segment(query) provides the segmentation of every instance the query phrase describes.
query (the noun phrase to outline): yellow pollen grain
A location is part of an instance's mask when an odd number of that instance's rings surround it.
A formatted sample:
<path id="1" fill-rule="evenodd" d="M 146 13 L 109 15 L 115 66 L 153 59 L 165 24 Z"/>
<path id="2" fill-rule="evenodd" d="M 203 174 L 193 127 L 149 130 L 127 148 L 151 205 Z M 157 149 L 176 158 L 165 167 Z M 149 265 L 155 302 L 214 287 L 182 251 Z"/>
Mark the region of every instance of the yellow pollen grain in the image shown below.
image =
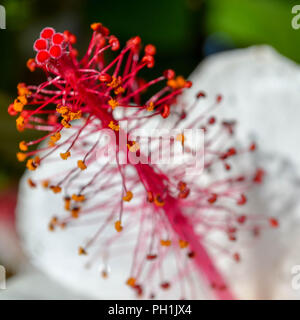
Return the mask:
<path id="1" fill-rule="evenodd" d="M 67 121 L 64 119 L 62 119 L 61 123 L 64 127 L 65 128 L 71 128 L 71 124 Z"/>
<path id="2" fill-rule="evenodd" d="M 56 111 L 61 114 L 64 115 L 70 112 L 70 108 L 66 106 L 62 106 L 58 105 L 56 108 Z"/>
<path id="3" fill-rule="evenodd" d="M 108 103 L 111 107 L 113 110 L 118 106 L 118 104 L 117 100 L 114 99 L 110 99 L 108 102 Z"/>
<path id="4" fill-rule="evenodd" d="M 70 112 L 68 116 L 69 116 L 70 120 L 76 120 L 81 119 L 82 115 L 82 113 L 80 109 L 78 112 Z"/>
<path id="5" fill-rule="evenodd" d="M 110 128 L 115 131 L 119 131 L 119 125 L 115 125 L 113 121 L 111 121 L 108 126 Z"/>
<path id="6" fill-rule="evenodd" d="M 112 79 L 112 81 L 111 82 L 107 84 L 107 86 L 112 88 L 114 89 L 118 87 L 121 83 L 122 81 L 113 76 Z"/>
<path id="7" fill-rule="evenodd" d="M 114 92 L 116 95 L 121 94 L 125 92 L 125 89 L 121 86 L 120 86 L 114 90 Z"/>

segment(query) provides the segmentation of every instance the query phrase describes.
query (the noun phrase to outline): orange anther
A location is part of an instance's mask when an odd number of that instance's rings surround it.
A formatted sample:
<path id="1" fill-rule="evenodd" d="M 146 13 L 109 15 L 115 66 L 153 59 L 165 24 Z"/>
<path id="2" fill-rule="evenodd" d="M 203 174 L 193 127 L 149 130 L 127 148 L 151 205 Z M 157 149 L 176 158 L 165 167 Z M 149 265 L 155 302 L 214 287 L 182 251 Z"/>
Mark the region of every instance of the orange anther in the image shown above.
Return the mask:
<path id="1" fill-rule="evenodd" d="M 115 222 L 115 228 L 117 232 L 121 232 L 123 229 L 122 224 L 121 226 L 121 221 L 119 220 Z"/>
<path id="2" fill-rule="evenodd" d="M 108 102 L 108 103 L 111 107 L 113 110 L 118 106 L 118 101 L 114 99 L 110 99 Z"/>
<path id="3" fill-rule="evenodd" d="M 183 249 L 184 248 L 188 247 L 189 243 L 187 241 L 183 240 L 179 240 L 179 247 Z"/>
<path id="4" fill-rule="evenodd" d="M 19 147 L 21 151 L 27 151 L 28 149 L 28 148 L 25 141 L 21 141 L 19 144 Z"/>
<path id="5" fill-rule="evenodd" d="M 26 165 L 28 169 L 32 171 L 36 170 L 37 166 L 37 165 L 34 160 L 35 159 L 30 159 L 28 160 Z"/>
<path id="6" fill-rule="evenodd" d="M 161 245 L 164 246 L 170 246 L 171 244 L 171 240 L 165 240 L 161 239 L 160 242 Z"/>
<path id="7" fill-rule="evenodd" d="M 68 151 L 69 152 L 61 153 L 60 152 L 60 156 L 63 160 L 67 160 L 71 155 L 72 154 Z"/>
<path id="8" fill-rule="evenodd" d="M 55 193 L 60 193 L 62 189 L 60 188 L 62 187 L 56 186 L 50 186 L 50 189 Z"/>
<path id="9" fill-rule="evenodd" d="M 85 170 L 87 167 L 85 163 L 83 162 L 85 161 L 79 160 L 77 162 L 78 169 L 79 167 L 81 170 Z"/>
<path id="10" fill-rule="evenodd" d="M 78 254 L 81 255 L 86 255 L 87 254 L 86 250 L 82 247 L 79 247 L 78 250 Z"/>
<path id="11" fill-rule="evenodd" d="M 42 185 L 44 188 L 48 188 L 49 186 L 49 180 L 44 180 L 42 181 Z"/>
<path id="12" fill-rule="evenodd" d="M 151 101 L 147 107 L 148 108 L 146 108 L 148 112 L 149 110 L 149 112 L 154 110 L 155 105 L 153 105 L 155 104 Z"/>
<path id="13" fill-rule="evenodd" d="M 51 141 L 55 143 L 56 142 L 59 140 L 60 140 L 61 136 L 60 132 L 57 132 L 51 136 L 50 139 Z"/>
<path id="14" fill-rule="evenodd" d="M 64 200 L 64 209 L 67 211 L 71 210 L 70 209 L 71 200 L 70 197 L 65 197 Z"/>
<path id="15" fill-rule="evenodd" d="M 27 181 L 29 186 L 33 188 L 37 187 L 36 186 L 36 182 L 35 184 L 32 179 L 29 178 Z"/>
<path id="16" fill-rule="evenodd" d="M 72 197 L 73 200 L 77 202 L 81 202 L 85 201 L 85 196 L 83 195 L 79 195 L 73 194 Z"/>
<path id="17" fill-rule="evenodd" d="M 127 191 L 126 195 L 123 197 L 123 200 L 127 202 L 131 201 L 131 200 L 133 197 L 133 193 L 131 191 Z"/>
<path id="18" fill-rule="evenodd" d="M 78 207 L 76 207 L 72 209 L 71 212 L 71 216 L 75 219 L 77 219 L 79 216 L 80 208 Z"/>
<path id="19" fill-rule="evenodd" d="M 136 279 L 132 277 L 131 277 L 127 280 L 126 284 L 132 287 L 134 287 L 136 283 Z"/>
<path id="20" fill-rule="evenodd" d="M 27 157 L 27 155 L 25 153 L 19 152 L 18 151 L 17 156 L 18 161 L 23 162 Z"/>

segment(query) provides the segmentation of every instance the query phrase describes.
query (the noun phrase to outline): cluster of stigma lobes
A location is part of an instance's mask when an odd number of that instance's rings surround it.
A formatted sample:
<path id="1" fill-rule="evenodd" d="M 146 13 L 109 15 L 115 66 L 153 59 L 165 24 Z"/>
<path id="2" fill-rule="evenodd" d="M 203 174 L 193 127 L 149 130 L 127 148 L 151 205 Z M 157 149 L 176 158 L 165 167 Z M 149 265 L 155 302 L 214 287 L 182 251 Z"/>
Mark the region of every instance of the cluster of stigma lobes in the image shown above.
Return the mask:
<path id="1" fill-rule="evenodd" d="M 56 194 L 63 203 L 64 211 L 55 213 L 49 224 L 49 230 L 54 231 L 59 228 L 70 229 L 79 225 L 88 217 L 94 218 L 97 230 L 87 243 L 78 243 L 80 255 L 94 256 L 98 252 L 106 252 L 91 260 L 103 266 L 101 274 L 104 279 L 113 277 L 110 267 L 110 257 L 123 254 L 122 243 L 134 243 L 129 274 L 124 281 L 138 297 L 155 298 L 161 292 L 173 289 L 179 298 L 195 298 L 199 277 L 216 299 L 232 299 L 234 296 L 221 271 L 216 267 L 210 246 L 235 264 L 242 262 L 241 254 L 231 250 L 230 242 L 238 241 L 241 232 L 257 238 L 265 229 L 278 227 L 278 219 L 263 216 L 260 212 L 246 212 L 247 190 L 262 183 L 265 173 L 263 168 L 248 168 L 246 172 L 235 174 L 232 169 L 241 156 L 255 151 L 257 147 L 253 141 L 247 146 L 236 148 L 233 141 L 236 121 L 220 120 L 215 113 L 222 104 L 222 96 L 218 95 L 207 103 L 208 97 L 200 90 L 190 103 L 182 102 L 179 96 L 193 85 L 170 68 L 151 80 L 144 79 L 140 72 L 155 67 L 156 47 L 150 43 L 143 47 L 139 35 L 129 39 L 122 48 L 116 36 L 100 23 L 93 23 L 91 40 L 86 51 L 80 54 L 76 48 L 76 36 L 69 31 L 57 32 L 52 28 L 44 28 L 33 46 L 37 55 L 26 63 L 31 73 L 40 68 L 45 74 L 45 81 L 37 84 L 18 83 L 18 96 L 8 108 L 9 115 L 16 117 L 17 131 L 34 130 L 41 132 L 37 140 L 20 142 L 17 160 L 26 162 L 28 170 L 33 171 L 27 183 L 33 188 L 43 188 Z M 127 120 L 129 129 L 125 157 L 133 153 L 143 158 L 138 142 L 129 139 L 130 131 L 143 128 L 153 118 L 168 122 L 171 115 L 173 129 L 186 122 L 186 129 L 201 128 L 205 133 L 204 151 L 205 155 L 204 172 L 211 178 L 204 183 L 201 177 L 192 179 L 185 175 L 185 164 L 180 164 L 174 169 L 146 163 L 109 165 L 98 164 L 96 154 L 102 147 L 100 143 L 102 129 L 108 129 L 115 135 L 116 147 L 116 160 L 119 152 L 120 121 Z M 39 168 L 57 164 L 55 174 L 39 177 Z M 191 152 L 183 132 L 172 143 L 179 143 L 186 153 Z M 223 238 L 221 243 L 211 243 L 208 238 L 212 232 L 218 232 Z M 160 151 L 156 148 L 152 148 L 151 155 Z M 191 120 L 188 115 L 197 108 Z M 66 165 L 58 174 L 61 164 Z"/>

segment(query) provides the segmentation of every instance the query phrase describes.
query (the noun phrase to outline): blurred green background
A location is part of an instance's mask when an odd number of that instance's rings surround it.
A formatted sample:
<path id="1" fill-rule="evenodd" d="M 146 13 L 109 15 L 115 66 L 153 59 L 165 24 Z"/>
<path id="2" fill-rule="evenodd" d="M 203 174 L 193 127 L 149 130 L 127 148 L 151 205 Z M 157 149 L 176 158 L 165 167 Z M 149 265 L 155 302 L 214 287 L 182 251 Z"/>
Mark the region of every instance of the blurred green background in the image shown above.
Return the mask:
<path id="1" fill-rule="evenodd" d="M 41 73 L 31 74 L 25 66 L 27 59 L 33 56 L 32 45 L 43 26 L 52 26 L 59 31 L 69 30 L 78 36 L 77 48 L 82 52 L 88 43 L 91 33 L 89 26 L 93 22 L 101 22 L 108 26 L 113 34 L 117 35 L 123 43 L 131 36 L 138 35 L 142 37 L 144 43 L 152 43 L 156 45 L 158 50 L 156 67 L 147 75 L 154 76 L 167 67 L 174 68 L 178 73 L 188 76 L 191 72 L 204 57 L 215 52 L 258 44 L 268 44 L 276 48 L 279 52 L 295 61 L 300 63 L 300 32 L 291 28 L 292 10 L 297 1 L 279 0 L 155 0 L 148 1 L 124 0 L 81 0 L 77 1 L 63 0 L 40 1 L 34 0 L 0 0 L 0 4 L 6 8 L 7 30 L 0 30 L 0 41 L 1 45 L 0 58 L 1 75 L 0 80 L 0 155 L 0 189 L 17 180 L 24 169 L 24 165 L 17 162 L 15 158 L 18 142 L 27 138 L 31 133 L 20 133 L 15 130 L 15 119 L 8 116 L 7 111 L 8 104 L 13 101 L 16 94 L 16 86 L 18 82 L 41 82 Z"/>

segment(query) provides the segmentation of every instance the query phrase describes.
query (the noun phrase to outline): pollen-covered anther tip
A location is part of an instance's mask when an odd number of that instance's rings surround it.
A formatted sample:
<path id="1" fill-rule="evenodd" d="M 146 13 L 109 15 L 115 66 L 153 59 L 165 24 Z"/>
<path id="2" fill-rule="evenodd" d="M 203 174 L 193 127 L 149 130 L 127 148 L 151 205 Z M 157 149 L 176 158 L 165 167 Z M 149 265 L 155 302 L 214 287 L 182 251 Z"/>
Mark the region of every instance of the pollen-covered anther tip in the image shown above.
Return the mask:
<path id="1" fill-rule="evenodd" d="M 20 152 L 18 152 L 16 156 L 17 156 L 18 161 L 21 162 L 25 161 L 27 157 L 27 154 Z"/>
<path id="2" fill-rule="evenodd" d="M 81 255 L 87 255 L 87 254 L 86 250 L 82 247 L 79 247 L 78 250 L 78 254 Z"/>
<path id="3" fill-rule="evenodd" d="M 96 23 L 92 23 L 90 26 L 93 31 L 100 33 L 104 36 L 108 36 L 110 32 L 109 29 L 102 25 L 104 24 L 97 22 Z"/>
<path id="4" fill-rule="evenodd" d="M 118 101 L 114 99 L 110 99 L 108 102 L 108 103 L 112 109 L 113 111 L 118 105 Z"/>
<path id="5" fill-rule="evenodd" d="M 25 127 L 25 119 L 22 115 L 20 116 L 16 119 L 16 124 L 17 130 L 21 132 L 24 131 Z"/>
<path id="6" fill-rule="evenodd" d="M 154 110 L 155 104 L 154 106 L 154 102 L 151 101 L 147 107 L 146 106 L 146 110 L 150 112 Z"/>
<path id="7" fill-rule="evenodd" d="M 67 211 L 69 211 L 71 206 L 71 198 L 69 197 L 65 197 L 64 200 L 64 209 Z"/>
<path id="8" fill-rule="evenodd" d="M 26 166 L 29 170 L 33 171 L 37 169 L 36 168 L 38 167 L 38 162 L 35 161 L 35 159 L 28 159 L 27 162 Z"/>
<path id="9" fill-rule="evenodd" d="M 130 277 L 126 282 L 127 285 L 131 287 L 134 287 L 136 283 L 136 279 L 134 277 Z"/>
<path id="10" fill-rule="evenodd" d="M 19 144 L 19 149 L 22 151 L 27 151 L 28 149 L 28 148 L 25 141 L 21 141 Z"/>
<path id="11" fill-rule="evenodd" d="M 123 229 L 122 224 L 121 226 L 121 221 L 119 220 L 115 222 L 115 229 L 117 232 L 121 232 Z"/>
<path id="12" fill-rule="evenodd" d="M 77 164 L 78 168 L 82 170 L 88 169 L 87 168 L 87 167 L 85 163 L 83 162 L 85 161 L 79 160 L 78 159 Z"/>
<path id="13" fill-rule="evenodd" d="M 167 85 L 171 88 L 175 90 L 177 89 L 181 89 L 185 87 L 191 87 L 192 84 L 191 81 L 186 81 L 183 76 L 178 76 L 175 78 L 173 78 L 167 81 Z"/>
<path id="14" fill-rule="evenodd" d="M 60 193 L 62 189 L 61 188 L 60 186 L 50 186 L 50 188 L 53 192 L 54 193 Z"/>
<path id="15" fill-rule="evenodd" d="M 75 219 L 79 218 L 79 216 L 80 208 L 78 207 L 76 207 L 72 209 L 71 212 L 71 217 Z"/>
<path id="16" fill-rule="evenodd" d="M 187 241 L 180 239 L 179 242 L 179 247 L 182 249 L 187 248 L 189 244 Z"/>
<path id="17" fill-rule="evenodd" d="M 60 153 L 60 157 L 64 160 L 67 160 L 71 155 L 72 154 L 68 151 L 64 153 Z"/>
<path id="18" fill-rule="evenodd" d="M 114 123 L 115 122 L 111 121 L 108 126 L 109 128 L 115 131 L 119 131 L 119 125 L 114 124 Z"/>
<path id="19" fill-rule="evenodd" d="M 168 246 L 166 247 L 171 246 L 171 242 L 172 244 L 171 240 L 166 240 L 162 239 L 161 238 L 160 243 L 162 246 Z"/>
<path id="20" fill-rule="evenodd" d="M 49 186 L 49 180 L 43 180 L 41 183 L 43 188 L 47 189 Z"/>
<path id="21" fill-rule="evenodd" d="M 133 197 L 133 193 L 131 191 L 127 191 L 125 196 L 123 197 L 123 201 L 130 202 L 131 201 Z"/>
<path id="22" fill-rule="evenodd" d="M 60 132 L 57 132 L 51 136 L 50 139 L 53 143 L 54 143 L 60 140 L 61 136 Z"/>
<path id="23" fill-rule="evenodd" d="M 74 200 L 76 202 L 81 202 L 85 201 L 85 196 L 80 194 L 79 195 L 75 194 L 72 195 L 72 200 Z"/>

